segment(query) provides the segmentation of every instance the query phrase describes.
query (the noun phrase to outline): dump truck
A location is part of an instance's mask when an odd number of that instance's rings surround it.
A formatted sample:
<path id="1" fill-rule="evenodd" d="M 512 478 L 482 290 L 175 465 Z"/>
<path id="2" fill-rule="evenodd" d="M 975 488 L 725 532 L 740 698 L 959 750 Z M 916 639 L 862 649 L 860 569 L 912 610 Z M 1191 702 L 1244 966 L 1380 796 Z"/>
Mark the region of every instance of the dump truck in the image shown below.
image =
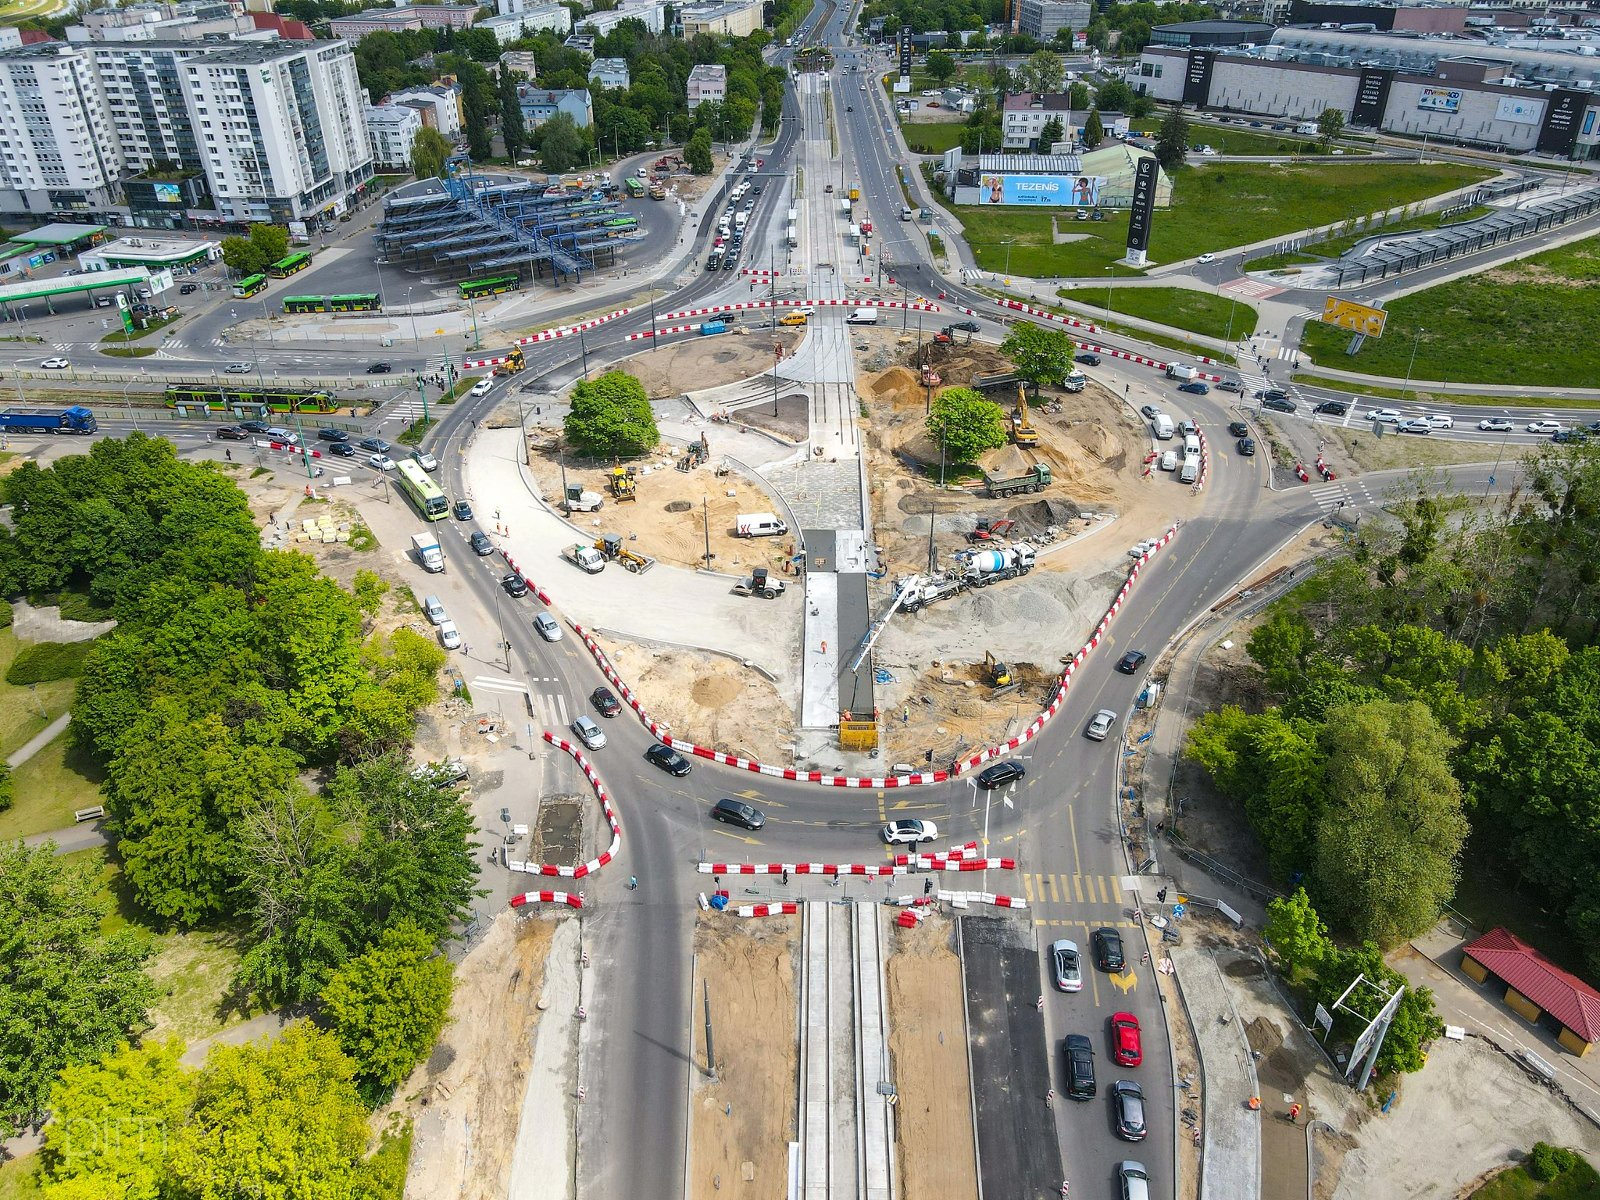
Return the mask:
<path id="1" fill-rule="evenodd" d="M 1046 463 L 1035 464 L 1025 473 L 1014 477 L 998 478 L 984 474 L 984 490 L 990 498 L 999 498 L 1019 492 L 1037 493 L 1052 482 L 1051 469 Z"/>
<path id="2" fill-rule="evenodd" d="M 971 384 L 973 388 L 981 392 L 1020 384 L 1020 377 L 1014 372 L 1004 372 L 1000 373 L 975 375 Z"/>
<path id="3" fill-rule="evenodd" d="M 605 560 L 601 553 L 592 546 L 579 543 L 571 545 L 561 552 L 561 557 L 587 573 L 596 574 L 604 570 Z"/>
<path id="4" fill-rule="evenodd" d="M 968 587 L 966 579 L 959 575 L 946 574 L 941 576 L 914 575 L 897 582 L 896 589 L 900 609 L 910 613 L 960 593 Z"/>
<path id="5" fill-rule="evenodd" d="M 965 579 L 969 586 L 983 587 L 996 582 L 1019 577 L 1028 573 L 1035 564 L 1037 553 L 1033 547 L 1024 542 L 1002 549 L 988 549 L 972 553 L 967 557 Z"/>
<path id="6" fill-rule="evenodd" d="M 656 182 L 651 185 L 648 190 L 649 199 L 663 201 L 667 198 L 667 190 L 662 183 Z"/>
<path id="7" fill-rule="evenodd" d="M 786 583 L 781 580 L 772 579 L 767 568 L 754 568 L 749 578 L 734 585 L 732 589 L 733 594 L 741 596 L 752 596 L 770 600 L 783 596 L 786 591 Z"/>
<path id="8" fill-rule="evenodd" d="M 601 510 L 604 498 L 598 493 L 584 490 L 579 485 L 568 485 L 562 507 L 567 513 L 594 512 Z"/>
<path id="9" fill-rule="evenodd" d="M 0 411 L 0 429 L 22 432 L 91 434 L 97 431 L 97 421 L 91 409 L 75 405 L 64 409 L 50 408 L 10 408 Z"/>
<path id="10" fill-rule="evenodd" d="M 1084 391 L 1088 383 L 1088 377 L 1080 371 L 1074 370 L 1064 378 L 1061 385 L 1064 391 L 1071 393 L 1078 393 Z"/>
<path id="11" fill-rule="evenodd" d="M 444 571 L 445 565 L 441 547 L 437 535 L 431 532 L 413 534 L 411 540 L 413 549 L 420 565 L 429 573 L 439 573 Z"/>
<path id="12" fill-rule="evenodd" d="M 847 195 L 852 202 L 859 201 L 860 197 L 860 192 L 858 188 L 853 187 L 848 190 Z"/>
<path id="13" fill-rule="evenodd" d="M 1187 382 L 1195 379 L 1199 373 L 1196 367 L 1180 363 L 1171 363 L 1166 366 L 1165 371 L 1166 376 L 1171 379 Z"/>
<path id="14" fill-rule="evenodd" d="M 617 561 L 626 569 L 633 573 L 644 573 L 654 566 L 657 561 L 652 557 L 643 555 L 629 549 L 620 535 L 605 534 L 594 543 L 594 549 L 598 551 L 609 561 Z"/>

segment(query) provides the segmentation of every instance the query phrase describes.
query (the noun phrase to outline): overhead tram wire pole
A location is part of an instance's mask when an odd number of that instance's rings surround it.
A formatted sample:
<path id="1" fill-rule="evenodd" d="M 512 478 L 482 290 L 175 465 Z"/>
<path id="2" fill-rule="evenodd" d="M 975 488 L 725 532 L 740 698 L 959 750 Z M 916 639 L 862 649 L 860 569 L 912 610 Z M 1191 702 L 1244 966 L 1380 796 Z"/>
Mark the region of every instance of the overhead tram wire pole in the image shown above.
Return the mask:
<path id="1" fill-rule="evenodd" d="M 1425 333 L 1425 329 L 1419 326 L 1414 339 L 1413 350 L 1409 360 L 1405 383 L 1402 392 L 1402 399 L 1410 392 L 1411 384 L 1415 361 L 1420 344 L 1420 337 Z"/>

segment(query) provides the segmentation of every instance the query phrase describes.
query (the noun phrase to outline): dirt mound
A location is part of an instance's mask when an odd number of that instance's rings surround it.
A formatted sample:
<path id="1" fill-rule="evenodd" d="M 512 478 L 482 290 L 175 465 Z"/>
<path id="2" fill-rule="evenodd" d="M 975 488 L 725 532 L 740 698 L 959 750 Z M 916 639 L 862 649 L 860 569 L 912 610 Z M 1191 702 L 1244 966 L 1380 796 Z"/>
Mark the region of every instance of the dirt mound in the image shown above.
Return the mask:
<path id="1" fill-rule="evenodd" d="M 737 699 L 742 689 L 740 684 L 733 679 L 726 677 L 711 677 L 703 676 L 696 679 L 691 689 L 691 697 L 696 704 L 708 709 L 720 709 Z"/>
<path id="2" fill-rule="evenodd" d="M 917 375 L 906 367 L 894 366 L 885 371 L 875 380 L 869 383 L 867 389 L 874 398 L 887 400 L 893 404 L 903 404 L 917 398 L 917 393 L 921 391 L 921 386 Z"/>
<path id="3" fill-rule="evenodd" d="M 1099 462 L 1106 463 L 1122 454 L 1123 448 L 1121 439 L 1117 433 L 1098 421 L 1091 421 L 1073 425 L 1069 431 L 1069 436 L 1080 445 Z"/>
<path id="4" fill-rule="evenodd" d="M 1040 533 L 1051 525 L 1064 526 L 1079 518 L 1083 510 L 1080 505 L 1068 499 L 1051 498 L 1038 500 L 1016 506 L 1008 511 L 1007 517 L 1017 522 L 1017 530 L 1024 536 Z"/>
<path id="5" fill-rule="evenodd" d="M 733 660 L 691 652 L 649 648 L 627 642 L 606 647 L 615 665 L 639 697 L 646 710 L 679 737 L 764 762 L 787 764 L 793 757 L 793 712 L 766 678 Z"/>

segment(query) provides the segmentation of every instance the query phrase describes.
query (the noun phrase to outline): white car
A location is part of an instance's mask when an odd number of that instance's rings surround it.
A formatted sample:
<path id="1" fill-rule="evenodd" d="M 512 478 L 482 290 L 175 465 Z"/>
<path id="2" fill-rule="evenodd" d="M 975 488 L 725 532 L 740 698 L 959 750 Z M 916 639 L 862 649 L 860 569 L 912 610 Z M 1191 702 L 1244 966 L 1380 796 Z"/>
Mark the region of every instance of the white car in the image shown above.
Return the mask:
<path id="1" fill-rule="evenodd" d="M 597 750 L 606 746 L 607 742 L 605 734 L 593 720 L 586 716 L 579 716 L 571 725 L 572 731 L 587 749 Z"/>
<path id="2" fill-rule="evenodd" d="M 1504 432 L 1511 431 L 1514 427 L 1513 421 L 1502 418 L 1487 418 L 1479 421 L 1477 428 L 1481 431 L 1495 431 Z"/>
<path id="3" fill-rule="evenodd" d="M 1402 420 L 1402 416 L 1397 410 L 1386 408 L 1372 411 L 1369 415 L 1369 420 L 1380 423 L 1397 424 Z"/>
<path id="4" fill-rule="evenodd" d="M 1150 539 L 1141 542 L 1130 548 L 1129 552 L 1129 556 L 1137 559 L 1145 557 L 1155 549 L 1158 543 L 1158 539 Z"/>
<path id="5" fill-rule="evenodd" d="M 368 461 L 368 465 L 381 472 L 388 472 L 395 469 L 395 463 L 389 456 L 382 454 L 373 454 Z"/>
<path id="6" fill-rule="evenodd" d="M 543 639 L 548 642 L 562 641 L 563 633 L 560 626 L 548 612 L 540 612 L 533 617 L 533 624 L 536 630 Z"/>
<path id="7" fill-rule="evenodd" d="M 441 643 L 446 650 L 455 650 L 461 648 L 462 640 L 457 627 L 453 621 L 446 620 L 439 624 L 438 631 Z"/>
<path id="8" fill-rule="evenodd" d="M 881 831 L 882 840 L 887 844 L 914 844 L 934 841 L 938 835 L 937 825 L 931 821 L 916 819 L 904 819 L 887 823 Z"/>
<path id="9" fill-rule="evenodd" d="M 494 387 L 494 380 L 492 376 L 481 380 L 470 389 L 469 395 L 474 398 L 484 396 Z"/>
<path id="10" fill-rule="evenodd" d="M 228 365 L 225 369 L 225 373 L 236 374 L 246 374 L 255 369 L 252 364 L 243 362 L 236 362 Z"/>
<path id="11" fill-rule="evenodd" d="M 1441 414 L 1429 414 L 1423 418 L 1433 429 L 1453 429 L 1453 418 L 1447 415 Z"/>
<path id="12" fill-rule="evenodd" d="M 1200 264 L 1207 264 L 1214 261 L 1215 255 L 1212 253 L 1204 253 L 1198 256 L 1197 261 Z"/>
<path id="13" fill-rule="evenodd" d="M 1529 433 L 1552 434 L 1562 432 L 1565 428 L 1560 422 L 1545 420 L 1537 420 L 1529 423 L 1526 428 Z"/>
<path id="14" fill-rule="evenodd" d="M 1073 941 L 1064 939 L 1053 942 L 1050 948 L 1052 978 L 1057 989 L 1064 992 L 1074 992 L 1081 991 L 1083 987 L 1080 956 L 1077 944 Z"/>
<path id="15" fill-rule="evenodd" d="M 70 361 L 63 357 L 53 357 L 43 361 L 41 365 L 43 369 L 66 369 L 70 367 Z"/>
<path id="16" fill-rule="evenodd" d="M 1085 736 L 1092 740 L 1105 741 L 1117 718 L 1117 714 L 1111 709 L 1102 709 L 1095 714 L 1089 723 L 1085 731 Z"/>

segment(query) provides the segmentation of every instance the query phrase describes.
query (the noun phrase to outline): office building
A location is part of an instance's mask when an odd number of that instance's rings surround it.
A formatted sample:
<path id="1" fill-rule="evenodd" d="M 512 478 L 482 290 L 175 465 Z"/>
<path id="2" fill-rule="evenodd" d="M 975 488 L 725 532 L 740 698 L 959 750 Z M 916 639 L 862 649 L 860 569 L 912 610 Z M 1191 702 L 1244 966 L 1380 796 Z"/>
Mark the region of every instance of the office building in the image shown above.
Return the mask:
<path id="1" fill-rule="evenodd" d="M 683 8 L 679 17 L 683 37 L 687 39 L 702 34 L 717 36 L 744 37 L 763 27 L 763 0 L 728 0 L 722 3 L 693 5 Z"/>
<path id="2" fill-rule="evenodd" d="M 708 101 L 723 102 L 727 93 L 727 79 L 725 66 L 718 64 L 698 64 L 692 68 L 687 80 L 687 107 L 691 112 L 702 103 Z"/>
<path id="3" fill-rule="evenodd" d="M 603 88 L 627 89 L 630 85 L 630 74 L 626 60 L 622 58 L 601 58 L 593 61 L 589 67 L 588 79 L 591 84 Z"/>
<path id="4" fill-rule="evenodd" d="M 497 12 L 501 17 L 514 15 L 523 17 L 523 27 L 529 33 L 545 28 L 563 35 L 571 31 L 572 26 L 571 11 L 564 6 L 550 3 L 546 0 L 497 0 Z"/>
<path id="5" fill-rule="evenodd" d="M 385 104 L 366 108 L 365 117 L 371 141 L 375 164 L 380 170 L 410 170 L 412 144 L 418 132 L 424 127 L 421 114 L 416 108 L 400 104 Z"/>
<path id="6" fill-rule="evenodd" d="M 61 42 L 46 42 L 0 51 L 0 189 L 0 211 L 7 214 L 104 213 L 119 201 L 118 181 L 123 169 L 108 103 L 89 53 Z"/>
<path id="7" fill-rule="evenodd" d="M 1061 30 L 1086 31 L 1093 15 L 1093 6 L 1085 0 L 1019 0 L 1017 7 L 1018 32 L 1032 37 L 1041 42 L 1053 40 Z"/>
<path id="8" fill-rule="evenodd" d="M 367 34 L 381 30 L 396 31 L 449 28 L 456 29 L 469 27 L 476 21 L 479 8 L 474 5 L 402 5 L 392 9 L 369 9 L 353 16 L 334 18 L 327 23 L 336 38 L 356 42 Z"/>
<path id="9" fill-rule="evenodd" d="M 530 81 L 537 78 L 537 64 L 534 52 L 525 50 L 505 51 L 498 57 L 501 69 L 521 76 Z"/>

